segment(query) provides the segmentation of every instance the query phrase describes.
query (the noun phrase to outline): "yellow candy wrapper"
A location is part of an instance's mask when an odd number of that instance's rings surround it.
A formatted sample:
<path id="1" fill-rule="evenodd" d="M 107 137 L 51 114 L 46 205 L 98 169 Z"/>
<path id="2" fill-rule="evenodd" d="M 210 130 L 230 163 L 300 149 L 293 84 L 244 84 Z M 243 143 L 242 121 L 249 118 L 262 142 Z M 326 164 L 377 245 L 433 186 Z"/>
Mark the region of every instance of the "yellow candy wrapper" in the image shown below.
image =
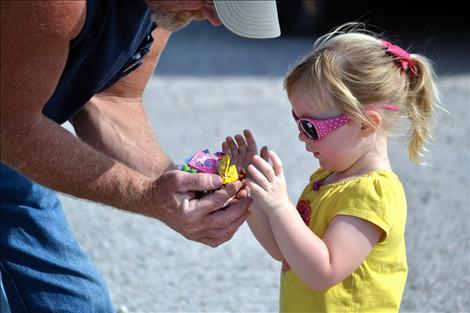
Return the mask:
<path id="1" fill-rule="evenodd" d="M 236 165 L 230 165 L 230 156 L 226 154 L 222 156 L 219 160 L 218 170 L 218 174 L 222 177 L 224 185 L 230 183 L 239 179 L 238 173 L 237 170 Z"/>

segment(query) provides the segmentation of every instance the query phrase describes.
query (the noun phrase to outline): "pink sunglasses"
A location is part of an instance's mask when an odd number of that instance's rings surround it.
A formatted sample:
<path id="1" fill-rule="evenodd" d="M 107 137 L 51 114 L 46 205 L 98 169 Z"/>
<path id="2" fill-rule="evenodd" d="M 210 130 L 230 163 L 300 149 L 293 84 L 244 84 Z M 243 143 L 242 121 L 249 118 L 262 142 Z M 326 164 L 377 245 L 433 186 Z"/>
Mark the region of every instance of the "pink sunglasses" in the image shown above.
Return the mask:
<path id="1" fill-rule="evenodd" d="M 292 110 L 293 117 L 300 131 L 304 133 L 309 139 L 314 140 L 320 140 L 335 130 L 345 125 L 350 122 L 352 118 L 344 114 L 339 115 L 331 118 L 325 119 L 298 118 Z M 376 105 L 370 105 L 365 109 L 371 109 L 377 107 L 392 111 L 399 111 L 399 107 L 395 105 L 391 104 L 380 104 Z"/>

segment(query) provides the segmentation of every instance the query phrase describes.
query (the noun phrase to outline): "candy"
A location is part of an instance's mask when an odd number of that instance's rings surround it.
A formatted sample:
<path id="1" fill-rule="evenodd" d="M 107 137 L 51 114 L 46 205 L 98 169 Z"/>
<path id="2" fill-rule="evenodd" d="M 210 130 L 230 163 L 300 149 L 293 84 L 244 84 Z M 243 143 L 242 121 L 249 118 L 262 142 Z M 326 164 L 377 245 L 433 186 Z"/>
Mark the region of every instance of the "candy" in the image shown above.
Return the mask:
<path id="1" fill-rule="evenodd" d="M 191 170 L 191 169 L 187 164 L 183 164 L 185 165 L 182 165 L 181 170 L 186 172 L 190 172 Z"/>
<path id="2" fill-rule="evenodd" d="M 216 173 L 217 166 L 218 160 L 217 158 L 210 155 L 207 150 L 205 151 L 197 151 L 196 153 L 187 164 L 188 164 L 188 166 L 199 171 L 203 173 L 214 174 Z"/>
<path id="3" fill-rule="evenodd" d="M 228 155 L 224 155 L 219 159 L 218 170 L 218 174 L 222 177 L 223 181 L 223 184 L 227 184 L 234 181 L 238 180 L 239 178 L 237 170 L 236 165 L 230 164 L 230 156 Z"/>
<path id="4" fill-rule="evenodd" d="M 192 173 L 200 173 L 217 174 L 222 177 L 224 185 L 240 179 L 241 181 L 245 176 L 243 171 L 238 172 L 235 164 L 231 164 L 230 156 L 222 152 L 217 152 L 213 155 L 210 154 L 209 150 L 198 150 L 194 155 L 190 157 L 185 159 L 185 164 L 178 166 L 180 170 Z"/>

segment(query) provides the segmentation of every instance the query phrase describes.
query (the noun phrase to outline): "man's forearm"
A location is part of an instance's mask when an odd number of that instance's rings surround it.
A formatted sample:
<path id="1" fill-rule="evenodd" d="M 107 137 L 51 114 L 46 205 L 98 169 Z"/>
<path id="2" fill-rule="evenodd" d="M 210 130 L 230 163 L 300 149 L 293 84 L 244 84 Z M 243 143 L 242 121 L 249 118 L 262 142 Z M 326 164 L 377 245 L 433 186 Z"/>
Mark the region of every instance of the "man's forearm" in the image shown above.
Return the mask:
<path id="1" fill-rule="evenodd" d="M 36 123 L 29 125 L 11 125 L 2 127 L 1 142 L 1 161 L 6 164 L 18 170 L 31 179 L 54 190 L 120 208 L 141 213 L 136 208 L 149 183 L 149 179 L 124 165 L 104 155 L 76 138 L 58 125 L 43 116 Z"/>
<path id="2" fill-rule="evenodd" d="M 121 79 L 109 88 L 94 96 L 71 121 L 78 136 L 84 141 L 96 149 L 147 176 L 153 178 L 159 177 L 162 173 L 169 169 L 174 169 L 173 163 L 160 147 L 153 135 L 152 130 L 142 103 L 142 99 L 145 87 L 153 74 L 160 55 L 166 45 L 170 32 L 157 27 L 153 32 L 154 42 L 145 58 L 144 64 L 137 69 Z"/>
<path id="3" fill-rule="evenodd" d="M 78 136 L 84 141 L 101 152 L 123 163 L 146 176 L 152 178 L 156 178 L 169 169 L 174 169 L 174 166 L 170 158 L 165 154 L 152 134 L 152 130 L 140 99 L 128 99 L 119 97 L 103 96 L 98 95 L 91 99 L 83 109 L 74 118 L 72 123 Z"/>

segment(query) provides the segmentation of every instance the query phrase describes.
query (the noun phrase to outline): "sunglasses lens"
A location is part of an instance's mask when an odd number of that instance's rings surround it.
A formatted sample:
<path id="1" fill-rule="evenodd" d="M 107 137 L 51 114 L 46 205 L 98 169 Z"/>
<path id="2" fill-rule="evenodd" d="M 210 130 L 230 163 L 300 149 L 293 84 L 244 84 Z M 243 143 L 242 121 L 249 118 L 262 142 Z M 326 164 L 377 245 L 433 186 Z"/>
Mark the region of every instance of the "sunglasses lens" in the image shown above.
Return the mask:
<path id="1" fill-rule="evenodd" d="M 311 122 L 307 121 L 301 121 L 299 124 L 301 128 L 301 129 L 309 138 L 313 140 L 317 140 L 318 138 L 318 133 L 315 127 Z"/>

